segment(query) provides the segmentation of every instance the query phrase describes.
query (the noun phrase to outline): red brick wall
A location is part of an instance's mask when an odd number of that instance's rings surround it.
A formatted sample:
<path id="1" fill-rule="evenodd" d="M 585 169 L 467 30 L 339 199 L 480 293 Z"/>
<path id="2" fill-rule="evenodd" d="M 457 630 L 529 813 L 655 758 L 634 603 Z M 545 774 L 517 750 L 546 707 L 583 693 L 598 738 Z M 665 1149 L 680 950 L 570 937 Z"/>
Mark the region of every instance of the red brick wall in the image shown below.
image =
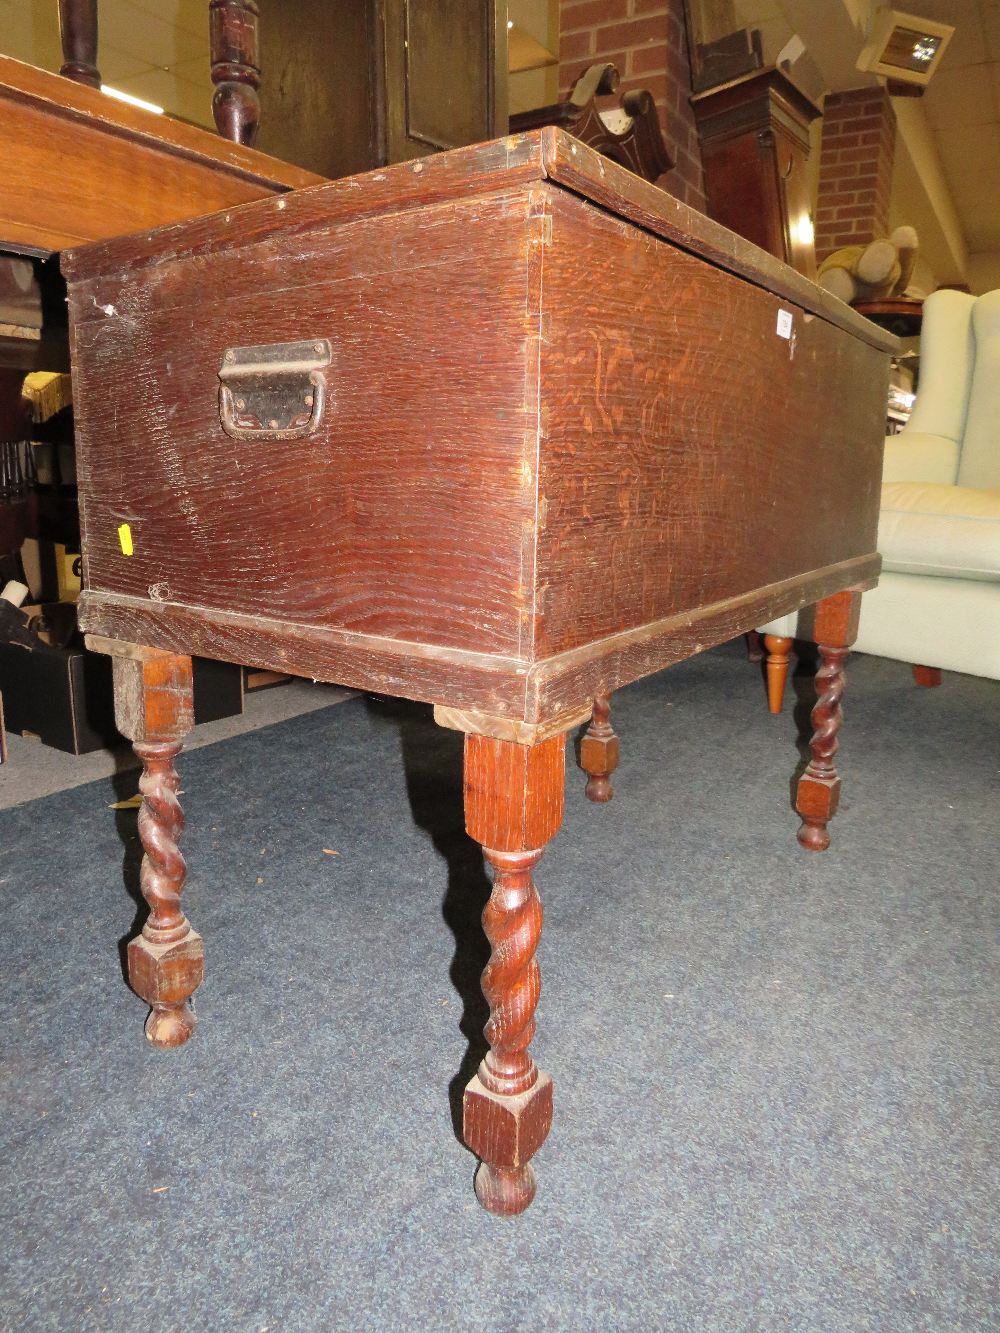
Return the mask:
<path id="1" fill-rule="evenodd" d="M 862 244 L 887 233 L 896 126 L 891 99 L 883 88 L 865 88 L 829 95 L 825 98 L 816 222 L 816 253 L 819 261 L 841 246 Z"/>
<path id="2" fill-rule="evenodd" d="M 688 99 L 692 90 L 684 24 L 683 0 L 560 0 L 560 96 L 565 96 L 589 64 L 613 62 L 621 74 L 620 92 L 646 87 L 653 94 L 668 147 L 677 164 L 674 170 L 662 177 L 660 183 L 675 196 L 705 212 L 705 198 L 698 138 Z"/>

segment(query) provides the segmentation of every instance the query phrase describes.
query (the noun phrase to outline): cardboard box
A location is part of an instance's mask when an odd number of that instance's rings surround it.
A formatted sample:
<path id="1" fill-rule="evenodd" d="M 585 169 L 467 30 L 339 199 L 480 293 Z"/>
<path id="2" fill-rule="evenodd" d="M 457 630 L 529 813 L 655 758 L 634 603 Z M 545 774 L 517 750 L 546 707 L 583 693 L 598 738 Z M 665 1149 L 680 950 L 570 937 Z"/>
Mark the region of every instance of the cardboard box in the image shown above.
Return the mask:
<path id="1" fill-rule="evenodd" d="M 56 648 L 42 643 L 30 648 L 0 642 L 0 683 L 8 731 L 36 737 L 45 744 L 73 754 L 81 754 L 122 742 L 114 723 L 111 658 L 78 647 Z M 195 658 L 194 663 L 195 723 L 237 715 L 243 712 L 242 668 L 236 665 Z"/>

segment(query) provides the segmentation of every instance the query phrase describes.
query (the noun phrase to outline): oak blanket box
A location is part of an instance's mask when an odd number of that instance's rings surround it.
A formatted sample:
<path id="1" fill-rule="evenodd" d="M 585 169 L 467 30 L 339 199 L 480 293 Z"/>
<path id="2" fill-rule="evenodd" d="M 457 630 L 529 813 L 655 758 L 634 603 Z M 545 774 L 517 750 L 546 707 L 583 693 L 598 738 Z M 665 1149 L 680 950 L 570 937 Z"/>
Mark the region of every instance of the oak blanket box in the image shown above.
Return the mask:
<path id="1" fill-rule="evenodd" d="M 484 925 L 493 951 L 481 982 L 490 1007 L 487 1054 L 465 1093 L 464 1139 L 481 1161 L 475 1188 L 484 1207 L 509 1214 L 527 1208 L 536 1188 L 529 1161 L 550 1129 L 553 1085 L 529 1055 L 540 982 L 535 954 L 543 916 L 532 873 L 562 820 L 566 734 L 590 718 L 581 757 L 599 799 L 617 758 L 607 699 L 619 687 L 798 607 L 813 605 L 821 662 L 811 761 L 797 790 L 804 846 L 823 848 L 840 785 L 833 764 L 845 656 L 855 631 L 860 592 L 875 583 L 881 563 L 875 549 L 889 355 L 896 341 L 786 266 L 553 128 L 451 152 L 71 252 L 68 257 L 85 583 L 78 610 L 91 646 L 113 655 L 118 723 L 142 760 L 142 886 L 151 914 L 129 949 L 130 983 L 151 1006 L 146 1034 L 159 1046 L 181 1045 L 194 1028 L 189 1001 L 202 976 L 202 942 L 183 915 L 177 756 L 190 725 L 192 653 L 434 703 L 437 721 L 465 733 L 465 823 L 493 871 Z"/>

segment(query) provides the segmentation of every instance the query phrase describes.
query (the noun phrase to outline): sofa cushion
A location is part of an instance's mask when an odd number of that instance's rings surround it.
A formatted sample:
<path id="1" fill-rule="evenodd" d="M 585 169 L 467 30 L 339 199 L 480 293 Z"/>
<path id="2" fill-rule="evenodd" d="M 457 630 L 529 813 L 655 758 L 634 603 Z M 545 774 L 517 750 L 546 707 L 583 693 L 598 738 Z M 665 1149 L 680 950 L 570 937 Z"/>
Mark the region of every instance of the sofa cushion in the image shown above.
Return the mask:
<path id="1" fill-rule="evenodd" d="M 883 485 L 877 547 L 883 556 L 884 569 L 896 572 L 1000 582 L 1000 491 L 915 482 L 894 482 Z"/>
<path id="2" fill-rule="evenodd" d="M 1000 680 L 1000 584 L 936 576 L 904 575 L 890 572 L 884 573 L 876 588 L 863 593 L 858 637 L 854 647 L 857 651 Z M 815 633 L 808 607 L 762 627 L 762 632 L 789 637 L 809 638 Z"/>

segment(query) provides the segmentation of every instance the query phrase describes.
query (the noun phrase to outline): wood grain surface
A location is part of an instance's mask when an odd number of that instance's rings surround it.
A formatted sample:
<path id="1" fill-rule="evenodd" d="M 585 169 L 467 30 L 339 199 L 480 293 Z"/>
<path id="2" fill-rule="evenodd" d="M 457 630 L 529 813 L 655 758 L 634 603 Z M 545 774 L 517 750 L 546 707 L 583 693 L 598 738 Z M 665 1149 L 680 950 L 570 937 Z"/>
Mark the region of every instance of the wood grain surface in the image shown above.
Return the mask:
<path id="1" fill-rule="evenodd" d="M 620 219 L 553 192 L 551 245 L 547 248 L 544 281 L 545 323 L 541 357 L 539 515 L 535 657 L 544 658 L 609 635 L 875 551 L 879 507 L 883 417 L 888 388 L 888 359 L 868 344 L 768 292 L 660 242 Z M 783 315 L 790 322 L 789 338 L 775 331 Z"/>
<path id="2" fill-rule="evenodd" d="M 559 130 L 541 130 L 542 165 L 546 177 L 681 248 L 760 287 L 797 304 L 882 350 L 899 353 L 899 340 L 871 323 L 819 286 L 766 251 L 612 161 L 607 160 Z"/>
<path id="3" fill-rule="evenodd" d="M 42 253 L 214 211 L 232 205 L 317 183 L 321 178 L 178 121 L 120 103 L 93 89 L 0 55 L 0 158 L 4 165 L 4 185 L 0 195 L 0 244 Z"/>
<path id="4" fill-rule="evenodd" d="M 197 257 L 147 270 L 143 283 L 104 281 L 94 318 L 77 319 L 74 331 L 79 430 L 86 441 L 78 467 L 88 587 L 246 615 L 270 614 L 274 619 L 467 650 L 521 656 L 521 638 L 530 632 L 532 586 L 524 565 L 533 548 L 534 476 L 522 467 L 533 422 L 526 405 L 525 254 L 530 196 L 518 192 L 410 211 L 310 235 L 289 252 L 276 237 L 236 256 Z M 219 424 L 218 373 L 227 347 L 300 339 L 328 339 L 334 351 L 327 379 L 327 420 L 317 435 L 288 441 L 233 441 Z M 135 554 L 125 557 L 117 535 L 122 522 L 130 525 Z"/>
<path id="5" fill-rule="evenodd" d="M 215 214 L 165 231 L 122 236 L 90 249 L 78 265 L 73 255 L 63 257 L 63 270 L 71 280 L 159 263 L 167 253 L 178 258 L 193 252 L 208 254 L 253 244 L 276 232 L 289 241 L 300 232 L 346 220 L 478 194 L 545 178 L 724 270 L 793 301 L 884 351 L 899 352 L 899 341 L 770 254 L 554 127 L 545 128 L 330 182 L 280 201 L 264 201 L 229 215 Z"/>
<path id="6" fill-rule="evenodd" d="M 700 217 L 679 215 L 673 200 L 552 132 L 456 152 L 73 253 L 69 264 L 85 559 L 81 622 L 90 633 L 430 700 L 483 735 L 537 742 L 619 686 L 787 611 L 877 579 L 876 528 L 889 338 L 784 266 Z M 218 375 L 227 348 L 305 340 L 330 343 L 325 415 L 315 432 L 297 440 L 231 439 L 219 422 Z M 129 524 L 133 555 L 121 550 L 119 527 Z"/>
<path id="7" fill-rule="evenodd" d="M 745 631 L 847 587 L 863 589 L 875 585 L 881 563 L 880 556 L 873 555 L 805 575 L 601 640 L 533 664 L 507 656 L 473 653 L 279 621 L 267 616 L 250 616 L 84 590 L 78 602 L 80 622 L 88 631 L 88 642 L 99 636 L 166 647 L 185 645 L 185 651 L 195 654 L 436 703 L 441 724 L 530 745 L 570 728 L 588 716 L 596 692 L 610 692 Z M 100 651 L 108 651 L 104 643 L 92 643 Z"/>
<path id="8" fill-rule="evenodd" d="M 492 851 L 510 853 L 541 850 L 558 830 L 563 819 L 565 790 L 565 738 L 557 736 L 536 745 L 527 746 L 477 735 L 468 735 L 464 746 L 464 795 L 467 832 L 471 838 Z"/>
<path id="9" fill-rule="evenodd" d="M 132 273 L 163 260 L 224 254 L 271 239 L 291 249 L 303 234 L 450 200 L 468 199 L 540 180 L 544 177 L 539 136 L 535 134 L 507 138 L 388 167 L 301 190 L 279 200 L 268 200 L 159 229 L 122 236 L 61 256 L 61 269 L 70 281 L 79 281 L 127 270 Z"/>

